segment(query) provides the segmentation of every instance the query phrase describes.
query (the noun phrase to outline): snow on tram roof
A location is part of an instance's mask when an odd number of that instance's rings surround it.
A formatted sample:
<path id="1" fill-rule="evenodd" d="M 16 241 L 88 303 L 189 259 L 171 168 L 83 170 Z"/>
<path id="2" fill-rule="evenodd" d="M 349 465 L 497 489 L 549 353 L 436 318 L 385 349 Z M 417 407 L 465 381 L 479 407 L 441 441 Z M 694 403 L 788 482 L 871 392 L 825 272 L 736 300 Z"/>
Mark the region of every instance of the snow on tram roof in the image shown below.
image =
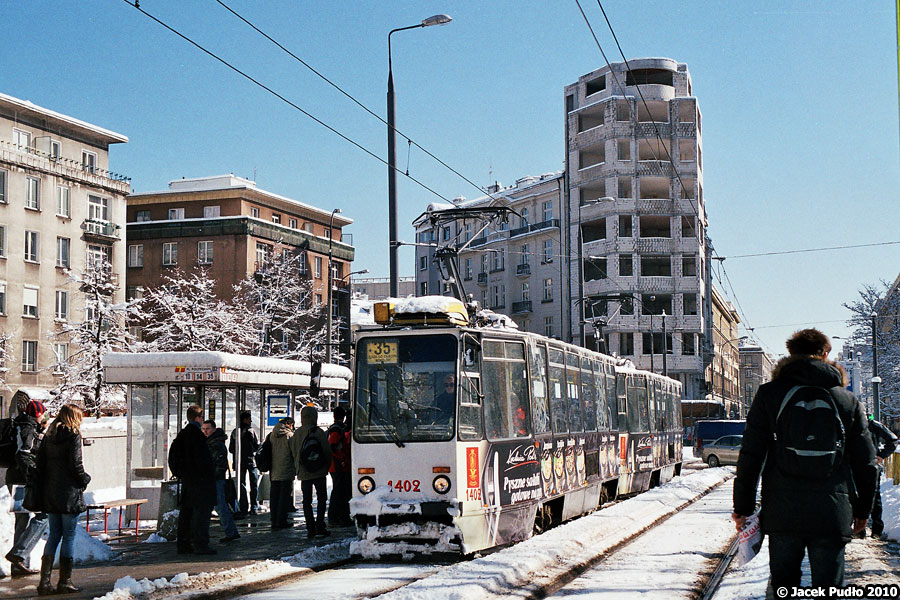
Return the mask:
<path id="1" fill-rule="evenodd" d="M 102 362 L 103 367 L 116 368 L 190 367 L 195 368 L 217 368 L 222 367 L 234 370 L 275 373 L 291 373 L 303 375 L 311 375 L 311 362 L 290 360 L 207 351 L 197 351 L 195 352 L 159 352 L 137 353 L 109 352 L 103 355 Z M 352 372 L 348 368 L 333 364 L 322 364 L 321 376 L 350 380 Z"/>
<path id="2" fill-rule="evenodd" d="M 394 314 L 425 313 L 438 313 L 457 312 L 462 303 L 456 298 L 444 296 L 424 296 L 420 297 L 411 297 L 394 300 L 395 304 L 394 309 Z"/>

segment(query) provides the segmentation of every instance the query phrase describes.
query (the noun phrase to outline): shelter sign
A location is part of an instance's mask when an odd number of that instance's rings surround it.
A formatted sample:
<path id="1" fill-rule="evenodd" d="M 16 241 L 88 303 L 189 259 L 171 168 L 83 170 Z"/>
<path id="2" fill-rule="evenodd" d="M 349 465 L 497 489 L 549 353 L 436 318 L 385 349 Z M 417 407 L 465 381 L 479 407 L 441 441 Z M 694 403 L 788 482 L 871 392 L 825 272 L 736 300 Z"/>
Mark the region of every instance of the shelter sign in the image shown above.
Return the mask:
<path id="1" fill-rule="evenodd" d="M 267 396 L 267 425 L 270 427 L 276 426 L 280 419 L 290 416 L 290 395 L 286 394 L 273 394 Z"/>

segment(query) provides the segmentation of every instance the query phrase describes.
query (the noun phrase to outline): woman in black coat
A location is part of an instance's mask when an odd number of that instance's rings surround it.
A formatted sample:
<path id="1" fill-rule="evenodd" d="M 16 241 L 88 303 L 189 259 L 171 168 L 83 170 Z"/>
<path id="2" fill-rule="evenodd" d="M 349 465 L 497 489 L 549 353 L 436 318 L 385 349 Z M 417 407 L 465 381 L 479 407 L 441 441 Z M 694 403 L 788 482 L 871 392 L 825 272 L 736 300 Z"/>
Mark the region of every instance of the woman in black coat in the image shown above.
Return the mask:
<path id="1" fill-rule="evenodd" d="M 73 566 L 75 531 L 79 514 L 86 509 L 83 493 L 91 478 L 84 470 L 82 460 L 82 441 L 80 430 L 83 414 L 81 409 L 74 405 L 64 405 L 55 420 L 50 426 L 39 449 L 36 464 L 37 472 L 32 505 L 27 508 L 48 513 L 50 531 L 43 553 L 38 594 L 43 595 L 58 593 L 70 593 L 80 591 L 72 582 L 71 577 Z M 51 586 L 50 579 L 57 546 L 60 552 L 58 584 L 55 591 Z"/>

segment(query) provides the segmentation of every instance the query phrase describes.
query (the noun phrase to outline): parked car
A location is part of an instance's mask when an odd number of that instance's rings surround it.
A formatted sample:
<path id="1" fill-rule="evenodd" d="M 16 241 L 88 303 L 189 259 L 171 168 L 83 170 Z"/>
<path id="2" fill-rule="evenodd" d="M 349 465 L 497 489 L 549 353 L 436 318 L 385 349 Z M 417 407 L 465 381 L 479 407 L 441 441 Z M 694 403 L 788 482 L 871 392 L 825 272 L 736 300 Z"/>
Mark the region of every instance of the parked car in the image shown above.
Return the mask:
<path id="1" fill-rule="evenodd" d="M 742 435 L 728 435 L 719 438 L 710 444 L 706 444 L 702 450 L 702 460 L 707 463 L 710 467 L 717 467 L 721 465 L 736 465 L 742 441 Z"/>
<path id="2" fill-rule="evenodd" d="M 724 436 L 731 435 L 742 435 L 746 425 L 746 420 L 701 420 L 696 422 L 694 426 L 693 453 L 694 457 L 706 457 L 702 453 L 704 446 L 715 441 Z"/>

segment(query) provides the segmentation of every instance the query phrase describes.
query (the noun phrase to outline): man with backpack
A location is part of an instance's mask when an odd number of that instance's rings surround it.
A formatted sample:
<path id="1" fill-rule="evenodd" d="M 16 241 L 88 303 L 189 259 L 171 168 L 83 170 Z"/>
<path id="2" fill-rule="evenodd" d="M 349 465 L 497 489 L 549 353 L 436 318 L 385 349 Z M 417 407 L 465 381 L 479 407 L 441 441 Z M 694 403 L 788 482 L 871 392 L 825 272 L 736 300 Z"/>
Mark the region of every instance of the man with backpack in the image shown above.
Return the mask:
<path id="1" fill-rule="evenodd" d="M 329 504 L 328 517 L 329 525 L 336 527 L 344 527 L 353 525 L 349 511 L 349 502 L 352 494 L 351 487 L 350 437 L 350 428 L 346 420 L 348 411 L 345 407 L 338 405 L 333 411 L 334 423 L 327 431 L 328 442 L 332 452 L 332 463 L 329 471 L 332 478 L 332 491 Z"/>
<path id="2" fill-rule="evenodd" d="M 296 463 L 297 478 L 301 480 L 302 502 L 308 538 L 319 537 L 327 537 L 329 533 L 326 528 L 327 494 L 326 476 L 332 461 L 332 452 L 325 432 L 317 426 L 317 409 L 312 406 L 304 406 L 301 410 L 300 417 L 301 427 L 295 431 L 290 441 L 292 454 Z M 317 510 L 314 517 L 312 506 L 312 494 L 315 488 L 317 499 Z"/>
<path id="3" fill-rule="evenodd" d="M 31 400 L 18 406 L 18 414 L 7 426 L 11 439 L 4 441 L 4 454 L 11 454 L 3 458 L 7 468 L 5 483 L 12 495 L 13 485 L 29 485 L 35 474 L 37 454 L 48 415 L 42 402 Z M 49 522 L 46 514 L 40 513 L 34 515 L 27 513 L 16 513 L 12 548 L 4 557 L 11 563 L 11 576 L 23 576 L 38 573 L 26 566 L 27 558 L 48 527 Z"/>
<path id="4" fill-rule="evenodd" d="M 773 594 L 783 597 L 800 585 L 802 558 L 808 552 L 813 587 L 843 586 L 844 576 L 844 547 L 853 533 L 863 530 L 871 508 L 876 476 L 875 453 L 867 430 L 865 414 L 859 402 L 846 388 L 845 374 L 839 366 L 827 360 L 832 345 L 826 335 L 814 328 L 797 331 L 786 343 L 790 355 L 779 362 L 774 369 L 772 380 L 759 388 L 748 413 L 735 479 L 732 516 L 739 531 L 755 509 L 757 484 L 762 475 L 760 521 L 762 533 L 769 536 L 770 587 L 767 597 Z"/>

